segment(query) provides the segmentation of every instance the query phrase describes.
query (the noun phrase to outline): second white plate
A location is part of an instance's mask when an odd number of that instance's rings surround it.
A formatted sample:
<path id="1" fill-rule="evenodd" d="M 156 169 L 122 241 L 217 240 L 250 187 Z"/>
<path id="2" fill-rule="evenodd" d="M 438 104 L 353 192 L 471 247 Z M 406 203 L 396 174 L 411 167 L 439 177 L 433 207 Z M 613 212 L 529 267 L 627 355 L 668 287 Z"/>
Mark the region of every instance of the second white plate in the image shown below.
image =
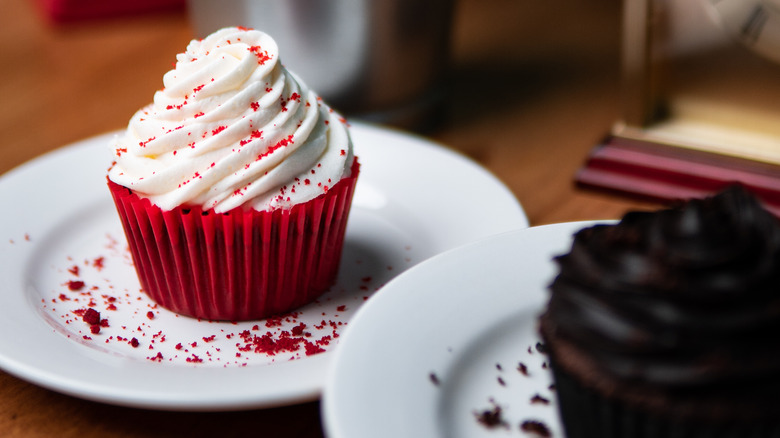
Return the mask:
<path id="1" fill-rule="evenodd" d="M 468 159 L 417 137 L 357 123 L 352 131 L 362 169 L 349 222 L 338 283 L 318 301 L 282 318 L 235 324 L 204 321 L 179 316 L 156 306 L 140 291 L 119 222 L 104 179 L 110 159 L 106 145 L 110 134 L 96 137 L 51 152 L 0 176 L 0 204 L 6 208 L 0 218 L 0 273 L 0 369 L 53 390 L 93 400 L 136 407 L 189 410 L 217 410 L 274 406 L 315 399 L 320 393 L 339 335 L 357 309 L 380 287 L 406 269 L 435 254 L 497 232 L 528 226 L 520 204 L 498 180 Z M 106 321 L 99 333 L 93 333 L 80 315 L 88 308 L 96 309 Z M 479 208 L 472 207 L 476 198 L 482 201 Z"/>
<path id="2" fill-rule="evenodd" d="M 434 257 L 416 266 L 387 284 L 355 317 L 345 332 L 331 368 L 323 399 L 323 417 L 328 438 L 396 438 L 471 438 L 505 436 L 526 437 L 539 435 L 524 432 L 521 428 L 541 425 L 554 437 L 562 437 L 551 377 L 536 329 L 536 321 L 548 298 L 547 287 L 556 272 L 552 257 L 567 252 L 574 232 L 593 223 L 581 222 L 534 227 L 493 236 Z"/>

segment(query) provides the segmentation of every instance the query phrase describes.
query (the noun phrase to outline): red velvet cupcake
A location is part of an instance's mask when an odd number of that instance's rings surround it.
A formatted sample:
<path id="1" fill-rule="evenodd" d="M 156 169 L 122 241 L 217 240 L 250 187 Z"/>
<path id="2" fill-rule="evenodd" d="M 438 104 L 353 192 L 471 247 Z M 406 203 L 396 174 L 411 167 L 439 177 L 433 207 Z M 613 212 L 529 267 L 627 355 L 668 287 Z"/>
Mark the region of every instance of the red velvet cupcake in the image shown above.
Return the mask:
<path id="1" fill-rule="evenodd" d="M 135 113 L 125 134 L 116 138 L 111 146 L 117 160 L 108 173 L 108 183 L 125 231 L 142 288 L 160 305 L 187 316 L 219 320 L 249 320 L 286 312 L 312 301 L 334 284 L 339 267 L 347 219 L 359 169 L 345 121 L 325 105 L 318 96 L 280 65 L 276 43 L 261 31 L 227 27 L 202 40 L 193 40 L 182 54 L 177 55 L 176 67 L 164 76 L 165 88 L 154 95 L 154 103 Z"/>

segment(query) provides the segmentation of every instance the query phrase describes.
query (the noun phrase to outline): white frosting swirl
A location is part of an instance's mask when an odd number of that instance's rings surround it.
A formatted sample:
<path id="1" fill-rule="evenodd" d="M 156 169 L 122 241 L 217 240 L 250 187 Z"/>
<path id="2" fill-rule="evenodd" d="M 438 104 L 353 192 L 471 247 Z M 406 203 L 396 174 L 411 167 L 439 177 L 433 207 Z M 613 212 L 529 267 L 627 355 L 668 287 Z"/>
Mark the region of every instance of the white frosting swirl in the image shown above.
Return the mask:
<path id="1" fill-rule="evenodd" d="M 164 210 L 169 210 L 181 205 L 199 206 L 220 213 L 242 206 L 262 211 L 290 207 L 317 197 L 349 174 L 353 158 L 352 144 L 344 120 L 324 104 L 319 97 L 280 64 L 277 46 L 273 39 L 259 31 L 240 28 L 224 28 L 203 39 L 190 41 L 185 53 L 178 54 L 175 68 L 164 75 L 164 89 L 155 93 L 153 103 L 137 112 L 132 118 L 124 135 L 116 136 L 111 146 L 116 162 L 109 171 L 110 180 L 133 190 Z"/>

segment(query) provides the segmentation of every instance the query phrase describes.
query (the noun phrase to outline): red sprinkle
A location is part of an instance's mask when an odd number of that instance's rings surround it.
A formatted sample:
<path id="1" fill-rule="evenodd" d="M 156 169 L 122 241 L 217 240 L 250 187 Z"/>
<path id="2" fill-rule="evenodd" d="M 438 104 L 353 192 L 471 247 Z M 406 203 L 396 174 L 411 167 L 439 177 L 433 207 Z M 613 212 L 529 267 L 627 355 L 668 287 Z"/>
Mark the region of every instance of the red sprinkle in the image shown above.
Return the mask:
<path id="1" fill-rule="evenodd" d="M 93 260 L 93 267 L 94 267 L 99 271 L 103 269 L 104 265 L 105 258 L 102 256 L 100 257 L 98 257 Z"/>
<path id="2" fill-rule="evenodd" d="M 78 291 L 84 288 L 85 284 L 83 281 L 74 281 L 72 280 L 67 282 L 67 286 L 70 291 Z"/>
<path id="3" fill-rule="evenodd" d="M 264 157 L 269 155 L 279 148 L 287 146 L 294 143 L 292 134 L 286 138 L 279 141 L 276 145 L 269 147 L 267 151 L 257 156 L 256 161 L 260 160 Z"/>
<path id="4" fill-rule="evenodd" d="M 148 143 L 156 139 L 156 137 L 152 137 L 143 142 L 139 142 L 139 145 L 142 147 L 146 147 Z"/>
<path id="5" fill-rule="evenodd" d="M 240 146 L 244 146 L 250 142 L 254 139 L 258 138 L 262 139 L 262 137 L 263 131 L 259 130 L 254 130 L 256 131 L 251 132 L 250 137 L 249 139 L 243 140 L 240 141 Z"/>
<path id="6" fill-rule="evenodd" d="M 267 51 L 263 50 L 261 46 L 252 46 L 247 49 L 251 52 L 256 56 L 259 65 L 264 65 L 268 61 L 272 59 L 271 56 L 269 56 Z"/>
<path id="7" fill-rule="evenodd" d="M 180 110 L 181 109 L 188 103 L 187 100 L 185 100 L 179 105 L 169 105 L 165 108 L 168 110 L 176 109 Z M 186 96 L 185 97 L 186 99 Z"/>

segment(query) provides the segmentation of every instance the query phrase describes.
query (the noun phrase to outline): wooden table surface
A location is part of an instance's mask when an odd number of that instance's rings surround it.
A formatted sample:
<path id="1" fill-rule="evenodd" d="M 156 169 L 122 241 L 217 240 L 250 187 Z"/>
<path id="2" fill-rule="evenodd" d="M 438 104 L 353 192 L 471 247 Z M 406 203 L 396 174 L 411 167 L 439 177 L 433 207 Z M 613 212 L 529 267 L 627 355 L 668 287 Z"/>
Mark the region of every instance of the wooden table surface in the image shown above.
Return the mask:
<path id="1" fill-rule="evenodd" d="M 539 2 L 460 0 L 455 17 L 452 68 L 453 90 L 440 127 L 424 134 L 475 159 L 507 184 L 522 204 L 532 225 L 575 220 L 617 218 L 629 209 L 655 206 L 575 187 L 573 177 L 594 144 L 602 138 L 619 115 L 619 63 L 620 5 L 618 0 L 599 1 Z M 32 0 L 3 0 L 0 23 L 0 174 L 54 148 L 109 131 L 123 128 L 134 111 L 149 102 L 175 58 L 193 36 L 185 11 L 57 25 L 50 24 Z M 207 435 L 313 437 L 323 436 L 318 402 L 265 410 L 205 413 L 160 412 L 104 405 L 51 392 L 0 372 L 0 437 L 138 437 Z M 466 209 L 473 200 L 463 199 Z"/>

